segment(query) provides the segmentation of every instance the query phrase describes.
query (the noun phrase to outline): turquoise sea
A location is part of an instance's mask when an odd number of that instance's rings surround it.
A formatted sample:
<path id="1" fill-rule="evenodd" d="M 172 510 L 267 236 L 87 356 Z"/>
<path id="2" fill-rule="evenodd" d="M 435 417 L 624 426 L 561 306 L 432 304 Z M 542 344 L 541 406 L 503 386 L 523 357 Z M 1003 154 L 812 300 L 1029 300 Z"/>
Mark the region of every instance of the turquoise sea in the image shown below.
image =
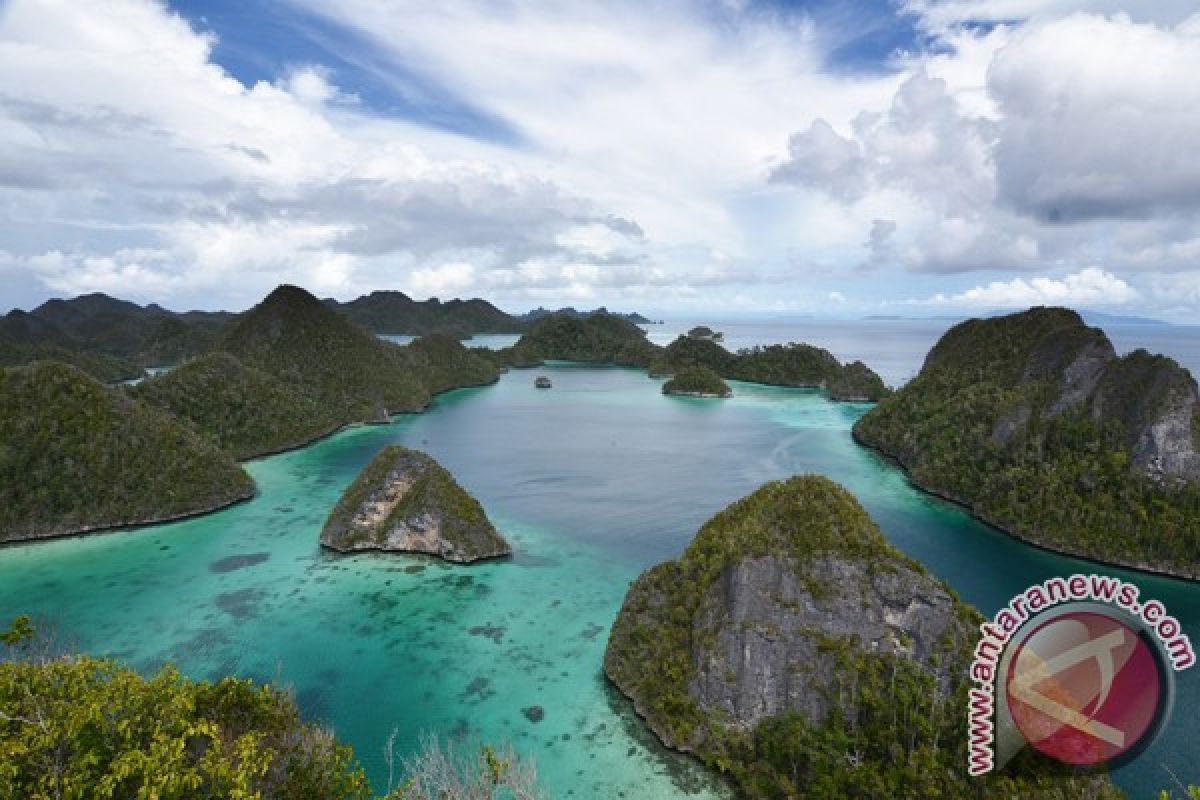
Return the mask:
<path id="1" fill-rule="evenodd" d="M 414 748 L 423 731 L 464 739 L 507 740 L 536 759 L 544 785 L 552 798 L 696 798 L 728 795 L 689 760 L 658 748 L 601 676 L 606 635 L 629 582 L 646 567 L 679 554 L 704 519 L 765 481 L 807 471 L 826 474 L 856 494 L 890 539 L 990 615 L 1017 591 L 1038 580 L 1095 567 L 1026 547 L 911 487 L 897 470 L 853 443 L 848 429 L 867 406 L 829 403 L 817 392 L 734 383 L 735 398 L 725 401 L 663 397 L 656 382 L 637 370 L 556 364 L 534 371 L 513 370 L 493 386 L 447 393 L 425 414 L 397 418 L 391 425 L 352 428 L 307 448 L 247 464 L 261 489 L 254 500 L 207 517 L 137 530 L 0 549 L 0 619 L 27 612 L 73 647 L 121 659 L 147 671 L 168 660 L 198 679 L 234 674 L 290 683 L 306 713 L 329 724 L 353 745 L 379 789 L 387 781 L 381 747 L 394 727 L 400 754 Z M 510 562 L 453 568 L 414 556 L 331 556 L 316 545 L 320 527 L 340 492 L 380 447 L 393 441 L 424 449 L 443 462 L 481 502 L 518 551 Z M 1138 798 L 1169 782 L 1164 765 L 1185 781 L 1200 784 L 1200 669 L 1181 674 L 1177 707 L 1164 738 L 1117 777 Z M 1183 622 L 1185 631 L 1200 641 L 1200 585 L 1106 569 L 1136 581 Z M 552 376 L 554 390 L 533 389 L 538 372 Z M 541 706 L 545 719 L 532 723 L 521 710 Z"/>

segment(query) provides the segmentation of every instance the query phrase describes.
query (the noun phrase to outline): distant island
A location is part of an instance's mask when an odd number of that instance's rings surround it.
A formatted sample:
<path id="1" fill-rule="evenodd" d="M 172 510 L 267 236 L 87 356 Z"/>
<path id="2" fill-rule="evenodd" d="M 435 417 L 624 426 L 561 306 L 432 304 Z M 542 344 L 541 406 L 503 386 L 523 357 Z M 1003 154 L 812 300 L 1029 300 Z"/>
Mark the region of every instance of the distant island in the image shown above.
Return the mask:
<path id="1" fill-rule="evenodd" d="M 1191 578 L 1200 578 L 1200 404 L 1195 379 L 1172 359 L 1139 350 L 1119 358 L 1104 331 L 1086 325 L 1078 313 L 1063 308 L 1036 308 L 1018 314 L 966 321 L 950 329 L 930 351 L 918 376 L 858 420 L 853 430 L 856 440 L 898 461 L 918 486 L 963 504 L 987 521 L 1027 541 L 1076 556 Z"/>
<path id="2" fill-rule="evenodd" d="M 710 518 L 678 559 L 646 570 L 631 586 L 609 636 L 603 670 L 665 745 L 690 753 L 732 777 L 741 793 L 749 798 L 807 797 L 950 797 L 983 796 L 1085 798 L 1121 796 L 1104 775 L 1077 777 L 1028 751 L 1004 774 L 975 779 L 966 775 L 968 667 L 982 617 L 924 569 L 891 546 L 852 495 L 824 477 L 808 475 L 769 483 Z"/>
<path id="3" fill-rule="evenodd" d="M 502 366 L 537 366 L 547 360 L 565 360 L 639 367 L 657 376 L 669 376 L 689 367 L 705 367 L 721 378 L 789 387 L 826 389 L 831 399 L 849 401 L 875 401 L 891 393 L 876 373 L 860 362 L 844 365 L 826 350 L 803 344 L 776 345 L 744 349 L 732 354 L 720 344 L 720 333 L 700 325 L 663 348 L 650 342 L 641 328 L 625 319 L 608 313 L 597 312 L 587 316 L 551 315 L 538 320 L 513 346 L 484 354 Z"/>
<path id="4" fill-rule="evenodd" d="M 0 318 L 0 367 L 25 365 L 37 360 L 52 360 L 76 366 L 102 382 L 113 383 L 142 379 L 149 368 L 178 364 L 216 349 L 229 328 L 240 318 L 254 312 L 205 311 L 173 312 L 155 304 L 142 306 L 97 292 L 68 299 L 51 299 L 31 311 L 13 310 Z M 603 308 L 593 312 L 565 308 L 554 312 L 539 308 L 522 315 L 512 315 L 479 298 L 417 301 L 400 291 L 376 291 L 344 303 L 329 297 L 319 302 L 339 316 L 372 333 L 420 336 L 440 333 L 459 340 L 478 334 L 517 334 L 525 332 L 538 320 L 551 315 L 585 317 L 595 313 L 609 313 Z M 653 324 L 653 320 L 636 313 L 617 315 L 637 324 Z"/>
<path id="5" fill-rule="evenodd" d="M 726 398 L 732 396 L 732 391 L 716 372 L 707 367 L 689 367 L 681 370 L 664 383 L 662 390 L 663 394 L 670 395 L 679 395 L 699 397 L 709 397 Z"/>
<path id="6" fill-rule="evenodd" d="M 429 554 L 451 562 L 463 563 L 511 555 L 512 548 L 496 530 L 479 503 L 458 484 L 448 471 L 427 454 L 399 446 L 389 446 L 379 452 L 344 492 L 325 523 L 320 536 L 322 546 L 342 552 L 376 551 Z"/>
<path id="7" fill-rule="evenodd" d="M 639 325 L 662 324 L 662 320 L 656 321 L 648 318 L 636 312 L 625 313 L 617 312 L 610 312 L 607 308 L 603 307 L 589 311 L 581 311 L 571 307 L 566 307 L 555 310 L 550 310 L 540 307 L 520 315 L 519 319 L 526 323 L 532 323 L 548 316 L 559 315 L 583 318 L 598 314 L 607 314 L 618 317 Z"/>
<path id="8" fill-rule="evenodd" d="M 421 335 L 432 333 L 445 333 L 461 339 L 479 333 L 519 333 L 527 327 L 522 320 L 499 309 L 487 301 L 478 298 L 465 300 L 455 299 L 445 302 L 433 298 L 417 302 L 401 291 L 376 291 L 344 303 L 327 297 L 323 302 L 330 308 L 355 323 L 374 333 Z"/>

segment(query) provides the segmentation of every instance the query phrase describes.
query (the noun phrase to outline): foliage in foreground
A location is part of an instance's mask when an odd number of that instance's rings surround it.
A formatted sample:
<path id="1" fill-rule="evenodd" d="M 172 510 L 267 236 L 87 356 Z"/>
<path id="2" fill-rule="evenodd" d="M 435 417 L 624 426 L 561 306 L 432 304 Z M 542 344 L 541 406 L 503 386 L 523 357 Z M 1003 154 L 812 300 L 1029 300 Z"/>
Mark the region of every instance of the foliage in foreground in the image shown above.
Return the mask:
<path id="1" fill-rule="evenodd" d="M 169 665 L 147 679 L 113 661 L 73 655 L 51 658 L 33 654 L 33 631 L 27 617 L 19 617 L 0 639 L 16 658 L 0 661 L 0 797 L 46 800 L 50 798 L 188 800 L 369 800 L 373 793 L 350 747 L 337 741 L 327 730 L 302 720 L 291 694 L 280 689 L 230 677 L 214 683 L 190 681 Z M 384 800 L 536 800 L 536 767 L 507 748 L 458 749 L 426 737 L 421 751 L 403 761 L 406 777 Z"/>

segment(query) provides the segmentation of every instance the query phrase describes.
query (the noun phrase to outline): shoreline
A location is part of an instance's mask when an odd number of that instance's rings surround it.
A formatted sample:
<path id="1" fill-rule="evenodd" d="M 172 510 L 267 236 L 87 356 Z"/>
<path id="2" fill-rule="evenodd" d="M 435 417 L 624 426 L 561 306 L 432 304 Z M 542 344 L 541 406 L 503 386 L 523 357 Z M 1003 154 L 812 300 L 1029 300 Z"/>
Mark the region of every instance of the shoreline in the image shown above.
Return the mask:
<path id="1" fill-rule="evenodd" d="M 130 532 L 146 528 L 208 516 L 252 500 L 259 494 L 256 484 L 248 493 L 220 503 L 194 510 L 171 515 L 159 516 L 137 521 L 88 526 L 71 530 L 8 540 L 0 542 L 0 549 L 16 547 L 72 538 L 81 538 L 104 533 Z"/>
<path id="2" fill-rule="evenodd" d="M 908 484 L 924 494 L 938 499 L 965 511 L 974 519 L 1018 542 L 1045 552 L 1074 559 L 1101 566 L 1117 568 L 1168 579 L 1193 583 L 1200 583 L 1200 573 L 1192 575 L 1162 569 L 1147 565 L 1139 565 L 1103 559 L 1099 557 L 1070 552 L 1053 546 L 1038 542 L 1024 535 L 976 510 L 969 502 L 932 488 L 923 485 L 915 479 L 906 465 L 898 458 L 882 448 L 866 442 L 851 427 L 851 436 L 856 445 L 877 455 L 900 470 Z"/>
<path id="3" fill-rule="evenodd" d="M 194 510 L 177 514 L 151 517 L 143 520 L 86 526 L 65 531 L 24 537 L 0 541 L 0 549 L 32 545 L 44 542 L 73 538 L 81 538 L 104 533 L 132 532 L 137 530 L 211 515 L 254 499 L 258 494 L 258 487 L 255 483 L 248 493 L 224 502 Z M 302 449 L 350 428 L 368 425 L 390 425 L 401 415 L 425 413 L 439 396 L 459 389 L 488 387 L 498 382 L 498 377 L 488 382 L 452 387 L 433 394 L 428 402 L 418 410 L 389 413 L 387 420 L 345 423 L 302 442 L 236 460 L 239 465 Z"/>

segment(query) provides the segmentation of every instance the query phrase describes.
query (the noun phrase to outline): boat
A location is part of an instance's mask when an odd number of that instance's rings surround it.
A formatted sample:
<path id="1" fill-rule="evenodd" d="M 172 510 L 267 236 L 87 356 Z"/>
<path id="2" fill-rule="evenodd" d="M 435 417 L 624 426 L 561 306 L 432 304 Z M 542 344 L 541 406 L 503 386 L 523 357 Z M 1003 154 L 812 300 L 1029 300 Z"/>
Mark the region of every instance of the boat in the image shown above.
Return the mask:
<path id="1" fill-rule="evenodd" d="M 536 377 L 534 384 L 536 388 L 545 389 L 553 388 L 551 381 L 547 376 L 541 375 Z"/>

